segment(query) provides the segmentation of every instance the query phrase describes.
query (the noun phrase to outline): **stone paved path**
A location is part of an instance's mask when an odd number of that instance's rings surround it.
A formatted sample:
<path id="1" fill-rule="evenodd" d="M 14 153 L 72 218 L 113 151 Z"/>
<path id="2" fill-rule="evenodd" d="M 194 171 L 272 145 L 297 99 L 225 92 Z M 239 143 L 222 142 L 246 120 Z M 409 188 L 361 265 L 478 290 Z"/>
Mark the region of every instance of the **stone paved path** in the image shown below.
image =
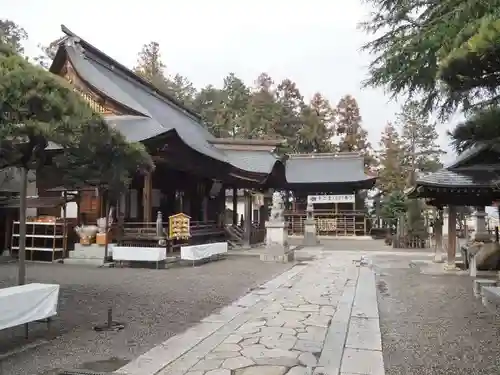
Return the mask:
<path id="1" fill-rule="evenodd" d="M 200 324 L 166 341 L 120 369 L 115 373 L 127 375 L 319 375 L 346 375 L 359 374 L 384 375 L 384 370 L 374 272 L 370 268 L 357 266 L 353 261 L 360 258 L 357 254 L 343 254 L 327 254 L 320 259 L 298 265 L 243 297 L 218 313 L 205 318 Z"/>

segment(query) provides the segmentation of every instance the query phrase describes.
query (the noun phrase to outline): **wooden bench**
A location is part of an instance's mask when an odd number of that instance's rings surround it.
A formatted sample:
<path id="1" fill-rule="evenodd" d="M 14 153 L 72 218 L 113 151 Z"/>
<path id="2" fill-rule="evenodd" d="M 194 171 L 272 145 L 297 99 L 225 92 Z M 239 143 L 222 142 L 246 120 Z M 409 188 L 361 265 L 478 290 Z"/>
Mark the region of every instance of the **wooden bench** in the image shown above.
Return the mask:
<path id="1" fill-rule="evenodd" d="M 60 286 L 57 284 L 49 284 L 33 283 L 29 284 L 0 289 L 0 330 L 1 330 L 25 324 L 25 336 L 28 337 L 28 324 L 34 322 L 46 322 L 49 330 L 51 318 L 57 314 L 58 301 Z"/>

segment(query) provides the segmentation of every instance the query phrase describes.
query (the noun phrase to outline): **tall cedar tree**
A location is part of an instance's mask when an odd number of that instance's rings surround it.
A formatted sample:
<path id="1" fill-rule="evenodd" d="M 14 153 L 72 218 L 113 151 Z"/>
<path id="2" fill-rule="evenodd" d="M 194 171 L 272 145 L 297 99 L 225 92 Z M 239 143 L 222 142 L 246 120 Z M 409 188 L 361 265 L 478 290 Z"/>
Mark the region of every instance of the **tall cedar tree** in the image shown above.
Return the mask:
<path id="1" fill-rule="evenodd" d="M 304 153 L 323 152 L 330 152 L 335 151 L 331 140 L 334 134 L 335 118 L 335 114 L 333 109 L 327 99 L 323 97 L 320 93 L 316 93 L 313 97 L 308 105 L 303 108 L 303 127 L 299 132 L 300 146 L 300 151 Z"/>
<path id="2" fill-rule="evenodd" d="M 246 134 L 249 138 L 264 139 L 277 139 L 276 126 L 279 122 L 278 117 L 280 110 L 279 106 L 275 98 L 275 92 L 274 82 L 268 74 L 262 73 L 257 78 L 255 82 L 255 86 L 251 88 L 251 92 L 245 120 Z"/>
<path id="3" fill-rule="evenodd" d="M 286 141 L 286 147 L 284 151 L 292 153 L 296 153 L 300 152 L 300 141 L 297 136 L 299 132 L 303 127 L 304 122 L 302 116 L 302 112 L 305 105 L 304 100 L 295 82 L 285 78 L 277 87 L 275 91 L 276 100 L 279 106 L 279 114 L 277 120 L 275 131 L 278 136 Z"/>
<path id="4" fill-rule="evenodd" d="M 337 132 L 341 137 L 338 146 L 338 150 L 342 152 L 359 152 L 364 156 L 365 170 L 370 172 L 376 163 L 371 145 L 367 138 L 368 134 L 366 130 L 362 128 L 362 119 L 357 101 L 350 95 L 345 95 L 339 102 L 336 109 L 336 128 Z"/>
<path id="5" fill-rule="evenodd" d="M 165 70 L 166 67 L 162 60 L 160 47 L 159 43 L 153 41 L 144 45 L 138 56 L 137 64 L 133 71 L 152 84 L 159 90 L 171 96 L 180 103 L 189 106 L 192 104 L 193 96 L 196 90 L 188 79 L 178 74 L 171 77 L 167 76 Z"/>
<path id="6" fill-rule="evenodd" d="M 404 152 L 402 142 L 398 132 L 392 123 L 388 123 L 385 127 L 380 139 L 379 146 L 380 147 L 378 155 L 379 165 L 377 186 L 384 195 L 390 194 L 397 191 L 401 192 L 405 189 L 406 180 L 403 168 Z"/>
<path id="7" fill-rule="evenodd" d="M 404 155 L 402 163 L 404 170 L 404 174 L 408 179 L 407 183 L 410 187 L 415 181 L 416 173 L 424 173 L 433 172 L 441 168 L 440 157 L 445 153 L 438 144 L 438 134 L 436 130 L 436 124 L 431 122 L 428 115 L 421 111 L 420 103 L 413 101 L 409 101 L 403 106 L 401 111 L 397 116 L 397 122 L 401 139 Z"/>

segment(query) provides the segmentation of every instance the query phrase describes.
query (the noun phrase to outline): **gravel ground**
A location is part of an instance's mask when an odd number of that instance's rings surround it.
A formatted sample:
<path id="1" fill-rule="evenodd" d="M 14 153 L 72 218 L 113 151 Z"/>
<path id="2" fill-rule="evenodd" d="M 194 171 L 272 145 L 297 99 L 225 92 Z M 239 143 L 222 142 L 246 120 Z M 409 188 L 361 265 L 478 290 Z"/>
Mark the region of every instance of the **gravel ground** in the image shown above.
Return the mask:
<path id="1" fill-rule="evenodd" d="M 230 303 L 262 283 L 285 271 L 290 265 L 265 263 L 254 257 L 230 257 L 230 258 L 196 267 L 173 268 L 165 270 L 134 269 L 129 268 L 103 269 L 51 264 L 28 264 L 28 282 L 57 283 L 61 285 L 59 315 L 54 321 L 49 335 L 44 324 L 33 324 L 30 329 L 30 339 L 24 340 L 22 327 L 0 331 L 0 374 L 33 375 L 42 374 L 47 375 L 57 374 L 56 368 L 72 369 L 77 367 L 98 371 L 109 371 L 114 370 L 173 335 L 183 331 L 214 311 Z M 114 309 L 114 320 L 125 323 L 126 328 L 119 332 L 95 332 L 92 327 L 105 321 L 109 305 Z M 0 268 L 0 288 L 16 283 L 17 264 L 2 264 Z"/>
<path id="2" fill-rule="evenodd" d="M 467 276 L 432 276 L 419 274 L 419 267 L 408 266 L 409 261 L 404 262 L 401 258 L 376 257 L 374 263 L 380 273 L 378 280 L 380 319 L 386 375 L 420 375 L 427 374 L 438 375 L 442 374 L 465 375 L 499 374 L 500 362 L 500 348 L 499 344 L 500 326 L 500 317 L 486 311 L 480 300 L 474 297 L 472 291 L 472 280 Z"/>

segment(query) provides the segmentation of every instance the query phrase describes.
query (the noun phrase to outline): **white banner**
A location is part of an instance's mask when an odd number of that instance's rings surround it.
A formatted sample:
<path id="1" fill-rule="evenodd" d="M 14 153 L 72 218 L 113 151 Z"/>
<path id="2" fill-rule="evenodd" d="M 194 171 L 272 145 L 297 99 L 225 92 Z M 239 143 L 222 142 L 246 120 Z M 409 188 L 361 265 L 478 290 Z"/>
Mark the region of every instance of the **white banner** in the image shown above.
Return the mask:
<path id="1" fill-rule="evenodd" d="M 58 299 L 60 286 L 56 284 L 46 284 L 34 283 L 24 285 L 4 288 L 0 290 L 0 330 L 39 320 L 49 318 L 57 314 Z"/>
<path id="2" fill-rule="evenodd" d="M 200 260 L 212 257 L 212 255 L 225 254 L 228 252 L 228 246 L 227 242 L 219 242 L 215 243 L 212 243 L 197 245 L 181 246 L 181 260 Z"/>
<path id="3" fill-rule="evenodd" d="M 310 195 L 306 198 L 308 203 L 316 204 L 320 204 L 343 203 L 354 203 L 355 201 L 355 195 L 353 194 L 348 194 L 344 195 Z"/>

